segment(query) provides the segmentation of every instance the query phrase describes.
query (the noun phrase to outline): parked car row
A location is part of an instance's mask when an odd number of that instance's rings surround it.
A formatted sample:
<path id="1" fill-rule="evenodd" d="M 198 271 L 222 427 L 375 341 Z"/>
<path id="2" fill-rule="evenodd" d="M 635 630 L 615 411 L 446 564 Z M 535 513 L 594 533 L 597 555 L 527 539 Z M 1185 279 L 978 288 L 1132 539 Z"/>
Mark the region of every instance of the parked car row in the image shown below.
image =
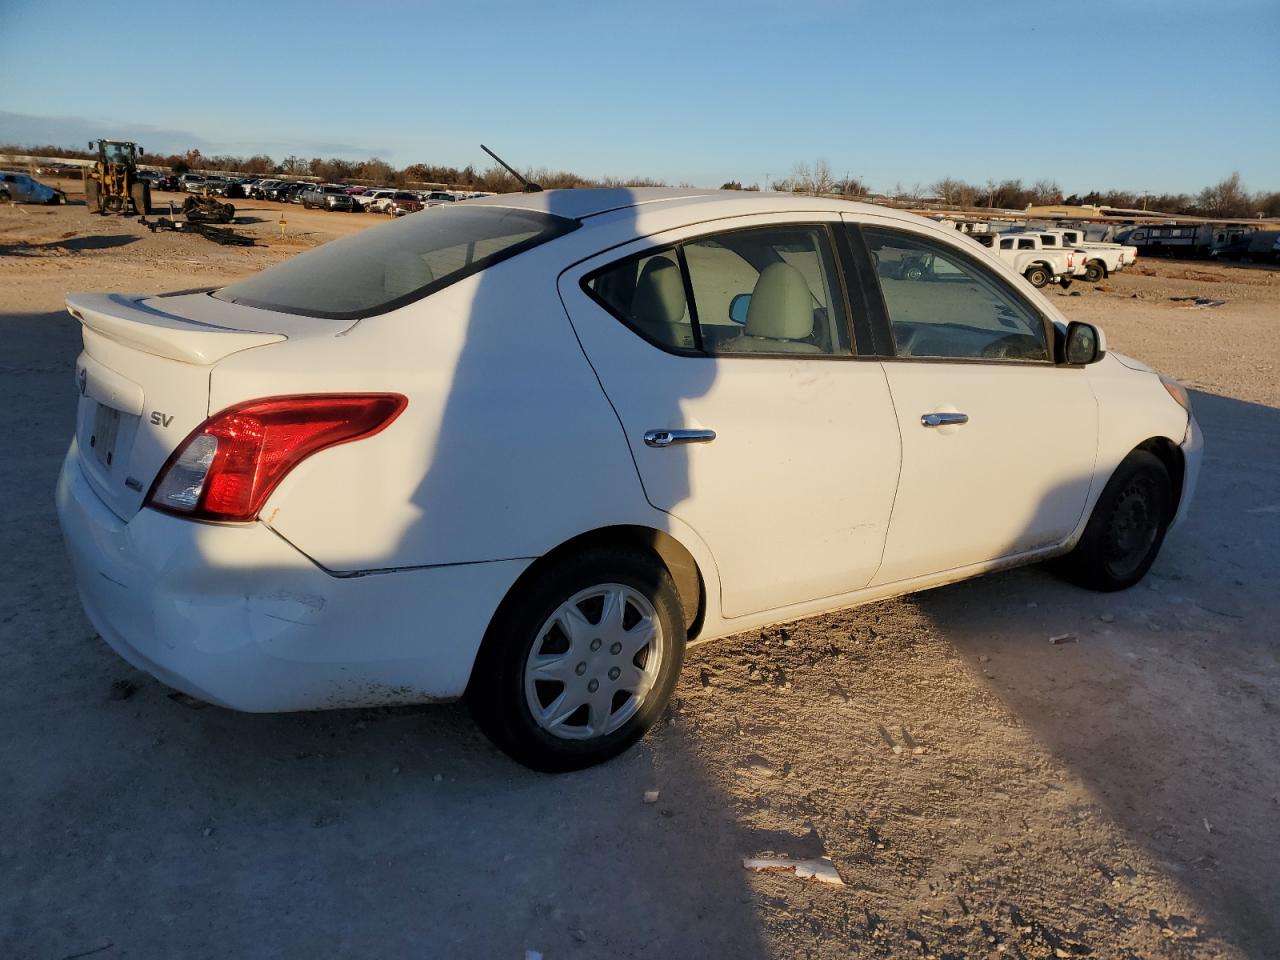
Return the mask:
<path id="1" fill-rule="evenodd" d="M 300 204 L 305 207 L 354 212 L 376 212 L 398 217 L 428 207 L 489 195 L 488 193 L 437 190 L 415 191 L 391 187 L 374 187 L 294 181 L 275 178 L 239 178 L 188 173 L 171 177 L 149 172 L 142 175 L 152 183 L 153 189 L 248 198 Z"/>
<path id="2" fill-rule="evenodd" d="M 1086 241 L 1081 230 L 1056 228 L 1040 230 L 990 234 L 974 234 L 973 238 L 998 258 L 1010 263 L 1037 289 L 1053 282 L 1066 288 L 1077 278 L 1097 282 L 1136 262 L 1138 252 L 1136 247 L 1123 244 Z"/>

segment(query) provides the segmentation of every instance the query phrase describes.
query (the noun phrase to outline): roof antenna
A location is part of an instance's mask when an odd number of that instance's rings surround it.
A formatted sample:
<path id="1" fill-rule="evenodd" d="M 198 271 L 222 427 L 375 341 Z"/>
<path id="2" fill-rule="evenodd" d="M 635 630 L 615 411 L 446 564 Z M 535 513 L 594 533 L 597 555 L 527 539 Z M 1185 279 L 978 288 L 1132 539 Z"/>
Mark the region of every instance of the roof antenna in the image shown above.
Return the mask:
<path id="1" fill-rule="evenodd" d="M 481 148 L 516 179 L 521 183 L 523 192 L 528 193 L 542 192 L 543 188 L 539 184 L 529 181 L 503 160 L 495 153 L 482 143 Z"/>

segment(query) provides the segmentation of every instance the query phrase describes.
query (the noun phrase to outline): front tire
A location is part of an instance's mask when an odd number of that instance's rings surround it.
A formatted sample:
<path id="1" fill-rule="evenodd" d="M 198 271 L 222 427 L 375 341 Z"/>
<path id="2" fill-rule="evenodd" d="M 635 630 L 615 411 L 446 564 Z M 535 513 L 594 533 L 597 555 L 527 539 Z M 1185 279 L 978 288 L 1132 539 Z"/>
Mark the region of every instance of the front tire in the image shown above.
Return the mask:
<path id="1" fill-rule="evenodd" d="M 1086 265 L 1085 279 L 1091 283 L 1096 283 L 1106 278 L 1106 272 L 1105 267 L 1100 260 L 1088 261 Z"/>
<path id="2" fill-rule="evenodd" d="M 141 217 L 146 217 L 151 211 L 149 184 L 139 181 L 133 183 L 130 187 L 130 198 L 133 203 L 136 214 Z"/>
<path id="3" fill-rule="evenodd" d="M 1134 450 L 1117 468 L 1098 499 L 1081 539 L 1072 551 L 1055 562 L 1056 570 L 1068 580 L 1086 588 L 1104 592 L 1123 590 L 1133 586 L 1145 576 L 1157 556 L 1174 513 L 1172 482 L 1164 463 L 1153 454 L 1144 450 Z"/>
<path id="4" fill-rule="evenodd" d="M 683 660 L 686 637 L 683 609 L 669 573 L 655 556 L 636 550 L 597 546 L 536 571 L 504 601 L 489 628 L 474 667 L 466 698 L 478 726 L 499 748 L 524 765 L 543 772 L 563 772 L 595 765 L 618 755 L 638 741 L 661 714 L 673 692 Z"/>

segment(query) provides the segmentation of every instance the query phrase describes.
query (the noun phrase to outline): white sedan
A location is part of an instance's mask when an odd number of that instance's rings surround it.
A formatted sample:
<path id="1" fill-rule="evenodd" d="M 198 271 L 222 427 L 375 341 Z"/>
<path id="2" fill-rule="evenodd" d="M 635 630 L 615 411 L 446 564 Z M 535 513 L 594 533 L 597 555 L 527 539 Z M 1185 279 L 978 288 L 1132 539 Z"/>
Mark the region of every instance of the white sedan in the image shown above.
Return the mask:
<path id="1" fill-rule="evenodd" d="M 537 769 L 565 770 L 603 761 L 635 742 L 664 710 L 689 643 L 947 583 L 1011 565 L 1051 559 L 1070 580 L 1098 590 L 1124 589 L 1141 579 L 1193 495 L 1202 443 L 1184 388 L 1107 349 L 1096 327 L 1066 321 L 1036 289 L 966 236 L 892 209 L 787 195 L 611 189 L 526 193 L 445 205 L 332 242 L 214 292 L 151 296 L 73 294 L 66 303 L 83 328 L 77 429 L 56 487 L 59 515 L 85 610 L 97 630 L 127 661 L 199 699 L 250 712 L 468 699 L 479 724 L 510 755 Z"/>

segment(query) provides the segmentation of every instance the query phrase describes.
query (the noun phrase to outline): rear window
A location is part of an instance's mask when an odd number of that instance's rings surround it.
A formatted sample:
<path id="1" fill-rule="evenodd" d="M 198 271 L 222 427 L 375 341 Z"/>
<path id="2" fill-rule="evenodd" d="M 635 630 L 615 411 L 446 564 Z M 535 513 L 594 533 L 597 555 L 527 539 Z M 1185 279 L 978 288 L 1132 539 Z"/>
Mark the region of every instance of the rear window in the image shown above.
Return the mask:
<path id="1" fill-rule="evenodd" d="M 434 208 L 330 242 L 248 278 L 215 291 L 212 296 L 225 301 L 288 313 L 335 319 L 355 319 L 389 311 L 434 292 L 480 270 L 577 228 L 577 221 L 532 211 L 501 208 L 451 205 Z"/>

